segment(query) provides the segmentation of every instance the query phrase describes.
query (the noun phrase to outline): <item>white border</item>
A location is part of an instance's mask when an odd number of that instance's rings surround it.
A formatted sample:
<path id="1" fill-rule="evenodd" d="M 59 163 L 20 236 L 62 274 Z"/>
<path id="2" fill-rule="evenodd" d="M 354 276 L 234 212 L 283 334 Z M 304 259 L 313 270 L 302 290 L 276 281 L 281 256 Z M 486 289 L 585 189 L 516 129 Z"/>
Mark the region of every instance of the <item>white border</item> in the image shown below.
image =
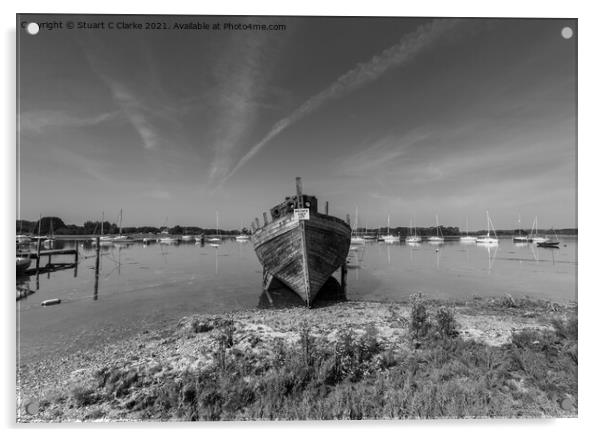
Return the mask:
<path id="1" fill-rule="evenodd" d="M 115 424 L 99 426 L 46 426 L 14 425 L 15 343 L 14 279 L 12 241 L 16 197 L 15 192 L 15 13 L 41 13 L 118 13 L 276 15 L 357 15 L 501 17 L 562 17 L 579 19 L 579 228 L 580 235 L 600 238 L 600 182 L 596 175 L 600 166 L 599 106 L 601 101 L 600 84 L 602 73 L 600 62 L 600 15 L 594 2 L 562 1 L 530 2 L 523 0 L 507 0 L 494 3 L 481 1 L 419 1 L 398 3 L 375 0 L 360 3 L 301 0 L 294 3 L 282 1 L 252 1 L 232 0 L 214 3 L 169 1 L 151 3 L 146 1 L 101 0 L 96 3 L 76 1 L 52 1 L 2 2 L 2 10 L 3 50 L 1 76 L 4 89 L 1 121 L 5 135 L 2 149 L 2 203 L 6 209 L 0 216 L 2 241 L 0 267 L 4 284 L 4 323 L 2 373 L 4 379 L 1 408 L 3 423 L 11 434 L 16 428 L 27 434 L 37 432 L 53 435 L 80 433 L 99 435 L 110 428 L 111 432 L 128 432 L 132 426 Z M 167 429 L 176 428 L 178 433 L 205 433 L 225 435 L 280 435 L 284 432 L 289 436 L 344 432 L 354 437 L 376 430 L 398 434 L 418 432 L 422 435 L 480 435 L 486 432 L 488 436 L 544 432 L 548 435 L 575 435 L 597 426 L 600 352 L 600 297 L 602 289 L 598 284 L 596 272 L 598 261 L 593 245 L 582 238 L 579 255 L 580 345 L 580 386 L 579 419 L 570 420 L 522 421 L 431 421 L 388 422 L 256 423 L 177 425 L 145 424 L 134 427 L 152 435 L 162 435 Z"/>

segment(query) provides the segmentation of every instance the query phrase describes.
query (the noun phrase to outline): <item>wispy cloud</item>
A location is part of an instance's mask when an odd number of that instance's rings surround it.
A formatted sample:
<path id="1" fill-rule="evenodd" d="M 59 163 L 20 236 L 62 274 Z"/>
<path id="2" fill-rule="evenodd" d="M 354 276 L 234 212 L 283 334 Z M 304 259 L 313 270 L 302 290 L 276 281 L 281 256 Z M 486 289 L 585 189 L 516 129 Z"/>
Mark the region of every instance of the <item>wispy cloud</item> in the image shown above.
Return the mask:
<path id="1" fill-rule="evenodd" d="M 89 39 L 82 43 L 84 47 L 84 52 L 91 68 L 102 82 L 108 87 L 114 102 L 118 106 L 141 139 L 143 147 L 150 150 L 157 149 L 167 143 L 159 126 L 174 123 L 172 105 L 157 100 L 162 94 L 154 66 L 149 60 L 149 55 L 142 45 L 139 51 L 143 55 L 140 60 L 140 65 L 136 65 L 135 71 L 128 71 L 126 77 L 119 69 L 123 61 L 113 56 L 110 49 L 97 40 Z"/>
<path id="2" fill-rule="evenodd" d="M 390 172 L 398 173 L 400 168 L 403 164 L 402 159 L 413 147 L 429 138 L 429 134 L 425 132 L 420 132 L 416 131 L 400 136 L 389 135 L 376 141 L 372 144 L 362 148 L 359 152 L 350 155 L 340 161 L 337 165 L 336 172 L 342 175 L 351 177 L 368 175 L 373 174 L 385 175 Z"/>
<path id="3" fill-rule="evenodd" d="M 398 44 L 391 46 L 368 61 L 360 64 L 338 78 L 328 87 L 310 98 L 288 116 L 277 122 L 266 135 L 243 156 L 237 164 L 224 179 L 224 182 L 243 166 L 254 156 L 271 140 L 285 129 L 302 119 L 330 101 L 337 99 L 377 79 L 390 69 L 402 65 L 410 60 L 419 53 L 438 40 L 456 27 L 460 21 L 455 19 L 447 19 L 443 20 L 434 20 L 430 23 L 420 27 L 415 31 L 403 37 Z"/>
<path id="4" fill-rule="evenodd" d="M 34 133 L 39 134 L 49 128 L 74 128 L 90 126 L 94 126 L 108 121 L 114 119 L 119 111 L 100 113 L 102 114 L 88 116 L 79 114 L 75 114 L 60 110 L 37 110 L 24 112 L 19 115 L 19 125 L 20 133 Z"/>
<path id="5" fill-rule="evenodd" d="M 262 75 L 267 73 L 262 67 L 263 47 L 267 38 L 262 34 L 250 36 L 245 36 L 244 44 L 237 40 L 232 41 L 232 46 L 224 49 L 223 55 L 215 68 L 216 73 L 223 77 L 219 87 L 216 105 L 218 113 L 215 134 L 214 152 L 215 156 L 210 168 L 209 176 L 211 180 L 223 178 L 227 173 L 231 165 L 232 151 L 238 146 L 241 139 L 252 124 L 255 112 L 253 104 L 261 90 Z M 232 63 L 235 59 L 237 68 L 232 70 Z"/>

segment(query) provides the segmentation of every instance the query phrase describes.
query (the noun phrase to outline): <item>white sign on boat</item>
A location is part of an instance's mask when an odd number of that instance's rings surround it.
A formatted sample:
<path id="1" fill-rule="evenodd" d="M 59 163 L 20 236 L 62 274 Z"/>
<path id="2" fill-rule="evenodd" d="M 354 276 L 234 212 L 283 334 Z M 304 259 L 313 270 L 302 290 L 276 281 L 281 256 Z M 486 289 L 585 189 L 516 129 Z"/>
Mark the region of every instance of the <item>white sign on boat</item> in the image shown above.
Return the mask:
<path id="1" fill-rule="evenodd" d="M 297 220 L 309 220 L 310 216 L 310 212 L 308 208 L 303 208 L 299 209 L 294 209 L 294 219 Z"/>

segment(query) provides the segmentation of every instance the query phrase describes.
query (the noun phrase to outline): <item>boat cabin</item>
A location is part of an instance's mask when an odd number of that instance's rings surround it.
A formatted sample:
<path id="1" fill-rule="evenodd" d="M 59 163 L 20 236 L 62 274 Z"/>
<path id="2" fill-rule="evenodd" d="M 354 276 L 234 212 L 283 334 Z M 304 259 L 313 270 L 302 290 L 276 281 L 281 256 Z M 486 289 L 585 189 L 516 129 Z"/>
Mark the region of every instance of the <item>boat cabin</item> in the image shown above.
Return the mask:
<path id="1" fill-rule="evenodd" d="M 293 213 L 294 209 L 299 208 L 297 205 L 298 196 L 287 196 L 284 202 L 271 208 L 270 212 L 272 220 L 275 220 L 286 215 Z M 308 208 L 310 211 L 310 213 L 317 213 L 318 207 L 318 201 L 316 197 L 307 195 L 302 195 L 302 208 Z"/>

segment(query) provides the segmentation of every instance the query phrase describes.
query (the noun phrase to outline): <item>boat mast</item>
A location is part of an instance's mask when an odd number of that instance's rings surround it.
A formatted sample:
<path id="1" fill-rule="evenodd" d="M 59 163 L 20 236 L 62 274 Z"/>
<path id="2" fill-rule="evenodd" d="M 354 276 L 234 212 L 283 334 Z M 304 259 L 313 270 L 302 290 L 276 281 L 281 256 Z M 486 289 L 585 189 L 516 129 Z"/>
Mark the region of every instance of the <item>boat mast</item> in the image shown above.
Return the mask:
<path id="1" fill-rule="evenodd" d="M 216 213 L 216 219 L 217 233 L 218 238 L 220 234 L 219 233 L 219 214 L 217 210 Z"/>
<path id="2" fill-rule="evenodd" d="M 486 211 L 487 221 L 487 237 L 491 236 L 490 235 L 490 220 L 488 211 Z"/>
<path id="3" fill-rule="evenodd" d="M 104 218 L 104 212 L 103 210 L 102 215 L 101 222 L 100 233 L 101 237 L 103 234 Z"/>
<path id="4" fill-rule="evenodd" d="M 120 209 L 120 213 L 119 228 L 119 235 L 123 234 L 122 233 L 122 209 Z"/>

